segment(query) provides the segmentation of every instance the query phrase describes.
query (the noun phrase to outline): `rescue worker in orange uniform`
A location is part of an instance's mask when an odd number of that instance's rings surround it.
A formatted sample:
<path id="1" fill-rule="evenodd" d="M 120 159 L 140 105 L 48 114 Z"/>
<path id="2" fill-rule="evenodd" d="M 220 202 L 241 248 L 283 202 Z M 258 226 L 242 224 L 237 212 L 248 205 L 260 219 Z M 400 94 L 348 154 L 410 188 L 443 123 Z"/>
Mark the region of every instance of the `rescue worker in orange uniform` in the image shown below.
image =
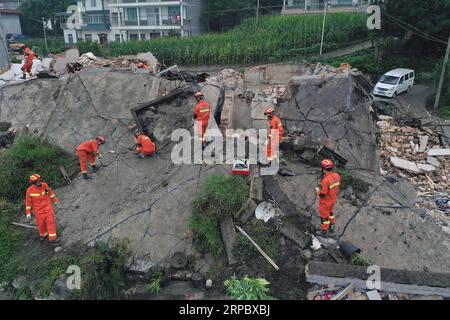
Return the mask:
<path id="1" fill-rule="evenodd" d="M 205 101 L 204 96 L 202 92 L 199 91 L 195 93 L 195 98 L 197 101 L 194 112 L 194 119 L 196 120 L 197 126 L 198 134 L 200 138 L 200 142 L 204 148 L 206 140 L 205 138 L 205 134 L 209 121 L 211 110 L 210 105 Z"/>
<path id="2" fill-rule="evenodd" d="M 29 180 L 31 185 L 26 192 L 26 215 L 28 220 L 31 219 L 31 213 L 33 212 L 35 218 L 35 222 L 38 228 L 41 241 L 46 239 L 48 237 L 48 241 L 55 243 L 57 240 L 57 236 L 54 209 L 52 203 L 56 204 L 58 200 L 53 191 L 46 182 L 42 182 L 40 175 L 36 174 L 32 174 Z"/>
<path id="3" fill-rule="evenodd" d="M 22 79 L 26 79 L 26 73 L 30 74 L 30 78 L 32 77 L 32 73 L 33 61 L 35 55 L 34 51 L 30 50 L 27 46 L 26 44 L 22 44 L 20 47 L 24 56 L 25 63 L 24 64 L 21 68 L 22 72 Z"/>
<path id="4" fill-rule="evenodd" d="M 326 236 L 329 234 L 327 232 L 334 233 L 334 227 L 336 219 L 334 212 L 334 207 L 337 200 L 341 182 L 341 176 L 337 173 L 333 171 L 335 165 L 333 161 L 329 159 L 322 160 L 322 177 L 320 181 L 320 187 L 316 187 L 316 191 L 319 199 L 319 215 L 321 219 L 321 228 L 322 232 L 321 235 Z"/>
<path id="5" fill-rule="evenodd" d="M 274 112 L 274 109 L 269 107 L 265 109 L 264 114 L 268 118 L 269 128 L 268 139 L 266 142 L 267 145 L 266 152 L 267 159 L 269 163 L 273 160 L 277 160 L 278 156 L 277 152 L 279 144 L 282 142 L 284 130 L 281 120 Z"/>
<path id="6" fill-rule="evenodd" d="M 136 144 L 136 151 L 138 155 L 139 158 L 143 158 L 147 156 L 151 156 L 155 153 L 156 149 L 156 145 L 151 139 L 151 138 L 146 135 L 141 131 L 137 129 L 136 134 L 137 141 Z"/>
<path id="7" fill-rule="evenodd" d="M 105 144 L 105 137 L 100 136 L 93 140 L 89 140 L 84 142 L 78 146 L 76 150 L 78 155 L 80 164 L 81 172 L 83 175 L 84 179 L 89 179 L 93 178 L 88 174 L 88 169 L 87 162 L 89 161 L 95 173 L 98 169 L 96 162 L 97 157 L 99 154 L 99 146 Z"/>

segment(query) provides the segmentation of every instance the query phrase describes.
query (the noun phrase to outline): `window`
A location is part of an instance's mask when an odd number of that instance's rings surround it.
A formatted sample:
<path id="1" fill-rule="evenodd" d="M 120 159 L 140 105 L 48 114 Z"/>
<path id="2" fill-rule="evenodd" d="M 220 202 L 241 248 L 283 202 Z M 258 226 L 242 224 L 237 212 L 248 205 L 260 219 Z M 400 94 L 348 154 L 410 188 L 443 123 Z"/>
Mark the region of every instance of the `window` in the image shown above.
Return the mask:
<path id="1" fill-rule="evenodd" d="M 105 23 L 107 19 L 105 19 L 105 16 L 101 14 L 96 14 L 94 15 L 87 15 L 85 22 L 87 23 L 96 24 L 101 23 Z"/>
<path id="2" fill-rule="evenodd" d="M 68 43 L 72 44 L 73 42 L 73 34 L 68 34 Z"/>
<path id="3" fill-rule="evenodd" d="M 146 38 L 145 34 L 141 34 L 141 40 L 146 40 Z"/>
<path id="4" fill-rule="evenodd" d="M 411 72 L 410 74 L 410 78 L 414 78 L 414 72 Z"/>
<path id="5" fill-rule="evenodd" d="M 132 21 L 137 21 L 137 8 L 127 8 L 127 20 Z"/>
<path id="6" fill-rule="evenodd" d="M 129 37 L 130 40 L 138 40 L 138 34 L 130 34 Z"/>
<path id="7" fill-rule="evenodd" d="M 401 77 L 399 83 L 399 84 L 403 84 L 404 80 L 404 77 Z"/>
<path id="8" fill-rule="evenodd" d="M 86 4 L 85 0 L 84 0 L 82 1 L 81 2 L 81 6 L 84 8 L 86 8 Z"/>
<path id="9" fill-rule="evenodd" d="M 91 7 L 96 7 L 97 5 L 96 0 L 91 0 Z"/>
<path id="10" fill-rule="evenodd" d="M 85 41 L 88 42 L 92 42 L 92 34 L 85 34 Z"/>
<path id="11" fill-rule="evenodd" d="M 405 81 L 409 79 L 409 74 L 406 74 L 405 77 Z"/>
<path id="12" fill-rule="evenodd" d="M 146 8 L 146 13 L 148 21 L 148 25 L 152 26 L 159 25 L 160 25 L 160 15 L 159 8 L 148 8 L 147 10 Z"/>

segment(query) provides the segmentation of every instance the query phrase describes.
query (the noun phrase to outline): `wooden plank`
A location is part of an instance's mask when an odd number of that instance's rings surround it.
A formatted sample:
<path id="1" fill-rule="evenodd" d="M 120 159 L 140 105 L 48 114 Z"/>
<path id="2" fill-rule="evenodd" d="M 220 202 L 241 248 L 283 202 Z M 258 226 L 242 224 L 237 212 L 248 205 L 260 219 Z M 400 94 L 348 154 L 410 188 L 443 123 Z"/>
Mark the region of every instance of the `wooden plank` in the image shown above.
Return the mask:
<path id="1" fill-rule="evenodd" d="M 222 218 L 219 224 L 226 253 L 228 259 L 228 263 L 231 265 L 237 262 L 236 261 L 232 252 L 236 239 L 236 232 L 234 228 L 234 224 L 231 215 L 227 214 L 223 219 Z"/>
<path id="2" fill-rule="evenodd" d="M 14 222 L 11 222 L 11 224 L 16 226 L 23 227 L 25 228 L 38 230 L 38 228 L 36 226 L 23 224 Z"/>
<path id="3" fill-rule="evenodd" d="M 279 268 L 273 260 L 259 247 L 256 243 L 241 227 L 237 226 L 235 227 L 246 237 L 247 237 L 256 248 L 263 257 L 264 257 L 278 272 Z"/>
<path id="4" fill-rule="evenodd" d="M 70 183 L 71 185 L 71 180 L 67 172 L 63 166 L 59 166 L 60 171 L 63 177 L 69 185 Z"/>

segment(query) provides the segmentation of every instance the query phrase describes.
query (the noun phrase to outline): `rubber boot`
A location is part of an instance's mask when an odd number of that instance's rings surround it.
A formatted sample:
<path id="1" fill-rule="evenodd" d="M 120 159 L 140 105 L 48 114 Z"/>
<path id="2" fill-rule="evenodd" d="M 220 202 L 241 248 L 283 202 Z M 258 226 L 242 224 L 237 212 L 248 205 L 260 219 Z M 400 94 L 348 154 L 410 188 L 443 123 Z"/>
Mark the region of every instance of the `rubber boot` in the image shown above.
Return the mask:
<path id="1" fill-rule="evenodd" d="M 52 244 L 56 245 L 60 243 L 60 239 L 58 238 L 54 240 L 49 240 L 49 243 Z"/>
<path id="2" fill-rule="evenodd" d="M 334 224 L 331 224 L 329 229 L 329 233 L 332 234 L 334 234 Z"/>
<path id="3" fill-rule="evenodd" d="M 98 171 L 99 167 L 97 165 L 93 165 L 92 168 L 94 173 Z"/>
<path id="4" fill-rule="evenodd" d="M 21 79 L 25 80 L 26 79 L 26 75 L 24 75 L 26 74 L 22 75 Z"/>
<path id="5" fill-rule="evenodd" d="M 87 173 L 83 173 L 83 178 L 86 180 L 92 179 L 92 176 L 88 175 Z"/>
<path id="6" fill-rule="evenodd" d="M 317 232 L 317 236 L 319 236 L 324 238 L 328 238 L 329 234 L 328 231 L 321 230 Z"/>

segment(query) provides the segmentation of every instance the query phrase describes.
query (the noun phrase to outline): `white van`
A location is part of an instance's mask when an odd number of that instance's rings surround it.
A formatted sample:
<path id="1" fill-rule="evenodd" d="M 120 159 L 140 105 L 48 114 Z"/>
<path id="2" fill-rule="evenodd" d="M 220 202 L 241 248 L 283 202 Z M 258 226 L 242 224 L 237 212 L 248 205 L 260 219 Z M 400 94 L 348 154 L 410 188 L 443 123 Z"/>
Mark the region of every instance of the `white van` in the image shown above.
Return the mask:
<path id="1" fill-rule="evenodd" d="M 383 75 L 379 81 L 376 85 L 373 91 L 374 95 L 382 96 L 391 97 L 391 98 L 403 92 L 409 92 L 412 88 L 414 84 L 415 74 L 414 70 L 408 69 L 403 69 L 399 68 L 390 71 Z"/>

